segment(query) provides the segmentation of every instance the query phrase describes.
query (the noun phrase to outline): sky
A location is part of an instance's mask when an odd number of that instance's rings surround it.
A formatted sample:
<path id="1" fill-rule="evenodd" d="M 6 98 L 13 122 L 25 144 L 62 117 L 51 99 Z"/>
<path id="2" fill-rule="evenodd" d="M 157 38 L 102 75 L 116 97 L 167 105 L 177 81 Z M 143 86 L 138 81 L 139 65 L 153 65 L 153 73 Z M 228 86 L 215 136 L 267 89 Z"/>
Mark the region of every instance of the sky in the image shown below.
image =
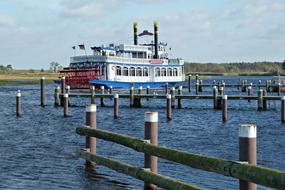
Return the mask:
<path id="1" fill-rule="evenodd" d="M 153 31 L 153 21 L 158 21 L 159 27 L 159 41 L 167 42 L 171 50 L 171 57 L 178 57 L 190 62 L 216 62 L 221 63 L 230 62 L 283 61 L 285 57 L 285 0 L 151 0 L 48 0 L 44 1 L 38 0 L 0 0 L 0 64 L 5 65 L 11 64 L 15 69 L 47 69 L 50 62 L 54 61 L 68 67 L 70 56 L 85 54 L 82 50 L 73 51 L 72 47 L 84 43 L 88 54 L 92 53 L 90 47 L 92 46 L 113 43 L 117 44 L 126 43 L 133 44 L 133 23 L 138 21 L 140 33 L 144 30 Z M 151 41 L 152 38 L 139 38 L 139 42 Z"/>

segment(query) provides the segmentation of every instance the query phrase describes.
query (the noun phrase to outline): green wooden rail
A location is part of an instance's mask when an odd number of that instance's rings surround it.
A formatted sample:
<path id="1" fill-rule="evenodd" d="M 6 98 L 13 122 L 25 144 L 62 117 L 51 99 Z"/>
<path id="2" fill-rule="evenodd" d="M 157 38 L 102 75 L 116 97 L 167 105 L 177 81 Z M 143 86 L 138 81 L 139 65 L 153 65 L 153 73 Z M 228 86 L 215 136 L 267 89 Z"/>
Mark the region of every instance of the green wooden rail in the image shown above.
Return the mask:
<path id="1" fill-rule="evenodd" d="M 129 136 L 114 133 L 102 130 L 96 129 L 91 129 L 85 126 L 76 129 L 76 132 L 81 135 L 96 137 L 105 140 L 120 144 L 133 149 L 137 151 L 145 153 L 178 163 L 194 168 L 216 173 L 246 181 L 252 182 L 261 185 L 278 189 L 284 189 L 285 185 L 285 172 L 279 170 L 258 166 L 231 161 L 225 160 L 220 158 L 210 157 L 172 149 L 162 146 L 156 146 L 145 142 L 139 139 Z"/>
<path id="2" fill-rule="evenodd" d="M 202 188 L 192 185 L 190 185 L 172 178 L 168 177 L 158 174 L 154 173 L 149 170 L 141 168 L 139 168 L 120 162 L 114 160 L 90 153 L 85 150 L 79 150 L 75 153 L 79 156 L 87 160 L 96 162 L 98 164 L 105 166 L 114 170 L 118 172 L 123 173 L 144 181 L 152 184 L 156 184 L 158 186 L 166 189 L 181 190 L 201 190 Z"/>

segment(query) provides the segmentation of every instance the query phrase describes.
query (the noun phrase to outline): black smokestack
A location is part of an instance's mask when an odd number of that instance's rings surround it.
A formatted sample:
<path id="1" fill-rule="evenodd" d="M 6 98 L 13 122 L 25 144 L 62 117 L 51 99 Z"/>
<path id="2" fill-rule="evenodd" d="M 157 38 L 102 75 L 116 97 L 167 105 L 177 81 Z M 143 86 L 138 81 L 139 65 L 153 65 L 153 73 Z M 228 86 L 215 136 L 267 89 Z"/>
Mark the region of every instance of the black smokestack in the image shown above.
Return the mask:
<path id="1" fill-rule="evenodd" d="M 138 36 L 137 32 L 138 28 L 138 24 L 136 22 L 133 24 L 134 34 L 134 45 L 138 45 Z"/>
<path id="2" fill-rule="evenodd" d="M 155 20 L 154 25 L 154 46 L 155 50 L 154 59 L 158 59 L 158 24 Z"/>

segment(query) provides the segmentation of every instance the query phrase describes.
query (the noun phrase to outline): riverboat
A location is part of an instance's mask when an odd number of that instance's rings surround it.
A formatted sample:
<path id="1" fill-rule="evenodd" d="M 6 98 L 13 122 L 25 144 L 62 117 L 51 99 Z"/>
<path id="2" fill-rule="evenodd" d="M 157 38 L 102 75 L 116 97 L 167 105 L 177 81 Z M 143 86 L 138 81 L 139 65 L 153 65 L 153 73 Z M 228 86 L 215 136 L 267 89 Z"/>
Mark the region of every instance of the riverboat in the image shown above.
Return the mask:
<path id="1" fill-rule="evenodd" d="M 129 88 L 131 84 L 135 87 L 141 86 L 144 88 L 160 88 L 166 85 L 170 86 L 174 86 L 184 81 L 184 60 L 179 58 L 169 58 L 168 53 L 167 44 L 162 42 L 158 42 L 158 26 L 157 22 L 154 22 L 154 34 L 145 30 L 142 33 L 138 34 L 138 24 L 134 22 L 134 44 L 129 45 L 125 44 L 117 45 L 111 44 L 107 46 L 97 46 L 91 47 L 93 55 L 74 56 L 70 58 L 70 64 L 69 66 L 60 71 L 61 76 L 65 76 L 66 84 L 74 89 L 83 88 L 89 88 L 92 86 L 103 86 L 106 88 Z M 145 35 L 149 35 L 154 36 L 154 40 L 147 44 L 138 44 L 138 38 Z M 86 49 L 81 44 L 80 49 Z"/>

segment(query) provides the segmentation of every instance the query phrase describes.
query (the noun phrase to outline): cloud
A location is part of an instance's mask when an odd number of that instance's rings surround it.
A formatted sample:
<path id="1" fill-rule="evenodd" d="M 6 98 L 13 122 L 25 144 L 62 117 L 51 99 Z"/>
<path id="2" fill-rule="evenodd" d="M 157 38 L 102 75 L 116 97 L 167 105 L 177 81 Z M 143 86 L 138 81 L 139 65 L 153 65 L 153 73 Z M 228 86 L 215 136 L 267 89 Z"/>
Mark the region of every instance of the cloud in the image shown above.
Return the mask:
<path id="1" fill-rule="evenodd" d="M 15 17 L 7 15 L 0 14 L 0 26 L 5 27 L 9 26 L 7 27 L 15 26 L 17 22 L 17 19 Z"/>

